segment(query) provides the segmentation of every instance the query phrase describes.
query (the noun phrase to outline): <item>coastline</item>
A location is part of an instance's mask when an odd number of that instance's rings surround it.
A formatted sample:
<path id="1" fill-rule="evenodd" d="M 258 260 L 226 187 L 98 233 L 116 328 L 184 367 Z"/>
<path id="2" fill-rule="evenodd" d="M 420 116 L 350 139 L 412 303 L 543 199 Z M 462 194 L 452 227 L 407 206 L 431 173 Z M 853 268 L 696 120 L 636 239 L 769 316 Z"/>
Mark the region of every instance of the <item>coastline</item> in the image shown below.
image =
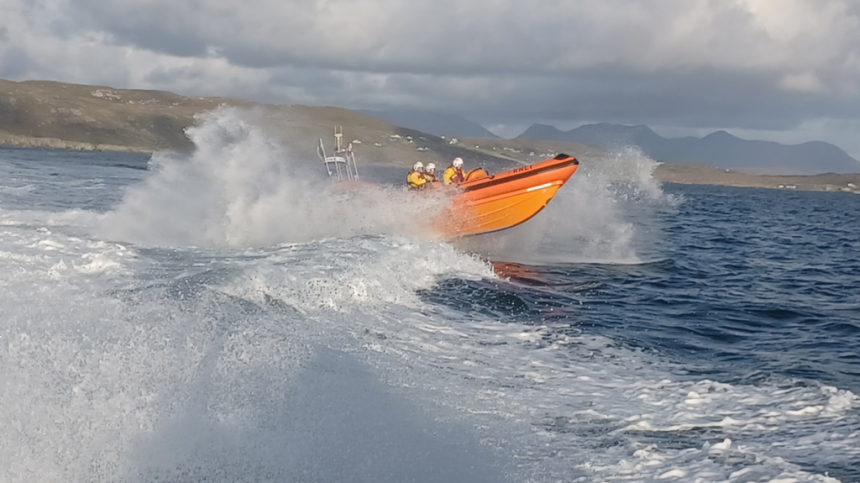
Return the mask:
<path id="1" fill-rule="evenodd" d="M 860 193 L 860 174 L 780 175 L 767 175 L 721 170 L 707 165 L 694 163 L 661 163 L 654 172 L 652 176 L 661 183 L 689 185 L 702 185 L 799 191 Z M 52 138 L 41 138 L 16 135 L 0 132 L 0 148 L 36 149 L 151 154 L 157 150 L 138 147 L 109 144 L 96 144 Z M 368 166 L 378 166 L 374 162 Z M 378 165 L 386 167 L 391 165 Z"/>
<path id="2" fill-rule="evenodd" d="M 18 135 L 0 131 L 0 146 L 4 147 L 23 148 L 35 148 L 65 150 L 78 151 L 100 151 L 134 153 L 151 154 L 154 150 L 143 147 L 116 145 L 117 144 L 95 144 L 88 142 L 73 141 L 56 138 L 47 138 Z"/>
<path id="3" fill-rule="evenodd" d="M 43 81 L 16 82 L 0 80 L 0 146 L 12 147 L 150 154 L 165 151 L 185 151 L 192 148 L 184 129 L 196 124 L 198 115 L 225 106 L 247 109 L 260 118 L 267 134 L 279 139 L 297 155 L 316 159 L 316 138 L 330 140 L 334 125 L 348 126 L 349 137 L 363 154 L 366 164 L 405 168 L 418 161 L 440 164 L 459 156 L 492 169 L 507 169 L 513 164 L 523 165 L 563 152 L 588 162 L 591 157 L 598 159 L 607 153 L 591 146 L 563 141 L 538 141 L 527 139 L 447 139 L 403 128 L 355 111 L 333 107 L 264 104 L 225 98 L 188 97 L 162 91 L 131 90 Z M 860 174 L 776 175 L 720 169 L 700 163 L 659 162 L 652 175 L 659 182 L 808 191 L 828 191 L 860 193 Z"/>
<path id="4" fill-rule="evenodd" d="M 692 185 L 698 184 L 747 188 L 756 188 L 796 191 L 841 192 L 860 194 L 860 173 L 846 174 L 839 174 L 831 173 L 811 175 L 796 175 L 754 174 L 741 171 L 720 169 L 700 163 L 661 163 L 653 173 L 654 178 L 663 183 L 670 183 Z"/>

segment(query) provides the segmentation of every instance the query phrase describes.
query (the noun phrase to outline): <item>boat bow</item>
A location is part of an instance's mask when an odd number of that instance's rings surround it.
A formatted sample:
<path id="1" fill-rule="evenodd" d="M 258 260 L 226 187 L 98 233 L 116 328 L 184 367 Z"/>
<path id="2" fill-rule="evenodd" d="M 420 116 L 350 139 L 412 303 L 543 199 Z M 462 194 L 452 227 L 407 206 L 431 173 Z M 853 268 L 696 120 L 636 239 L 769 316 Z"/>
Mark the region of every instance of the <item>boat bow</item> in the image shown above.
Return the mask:
<path id="1" fill-rule="evenodd" d="M 561 154 L 554 158 L 531 165 L 517 168 L 491 176 L 476 177 L 459 185 L 460 193 L 454 197 L 452 204 L 434 224 L 437 230 L 445 239 L 493 232 L 513 227 L 526 221 L 541 211 L 576 170 L 580 163 L 572 156 Z"/>

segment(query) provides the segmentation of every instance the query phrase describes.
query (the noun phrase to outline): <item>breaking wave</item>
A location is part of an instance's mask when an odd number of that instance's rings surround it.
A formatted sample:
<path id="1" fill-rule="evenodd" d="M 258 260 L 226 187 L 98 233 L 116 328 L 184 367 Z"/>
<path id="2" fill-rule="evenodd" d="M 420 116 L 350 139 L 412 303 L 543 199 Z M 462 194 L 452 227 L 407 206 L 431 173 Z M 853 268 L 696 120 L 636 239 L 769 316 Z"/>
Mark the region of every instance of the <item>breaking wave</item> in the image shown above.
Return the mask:
<path id="1" fill-rule="evenodd" d="M 652 175 L 657 163 L 636 150 L 627 150 L 620 153 L 582 157 L 579 169 L 540 214 L 522 225 L 500 233 L 465 241 L 461 246 L 495 260 L 538 265 L 568 263 L 638 264 L 651 261 L 652 245 L 659 243 L 661 230 L 659 214 L 666 211 L 674 211 L 682 199 L 664 193 L 660 184 Z"/>
<path id="2" fill-rule="evenodd" d="M 329 237 L 374 234 L 420 235 L 426 232 L 423 220 L 442 205 L 432 196 L 417 197 L 401 188 L 368 185 L 349 190 L 339 189 L 326 179 L 316 160 L 301 159 L 256 125 L 251 113 L 224 108 L 199 116 L 200 125 L 187 129 L 196 149 L 189 157 L 155 153 L 151 162 L 152 175 L 140 185 L 130 187 L 120 205 L 105 217 L 100 235 L 144 245 L 167 246 L 234 247 L 266 246 L 281 243 L 301 242 Z"/>
<path id="3" fill-rule="evenodd" d="M 275 481 L 542 481 L 785 481 L 834 483 L 827 471 L 857 474 L 852 463 L 860 459 L 860 401 L 851 390 L 777 373 L 759 378 L 737 378 L 686 343 L 703 341 L 718 350 L 735 350 L 738 337 L 789 353 L 791 347 L 743 313 L 777 285 L 766 281 L 762 292 L 730 294 L 741 299 L 728 329 L 711 304 L 728 292 L 709 290 L 709 279 L 730 279 L 711 261 L 684 249 L 668 295 L 665 267 L 655 266 L 612 282 L 605 267 L 588 273 L 578 267 L 559 288 L 537 283 L 533 289 L 498 279 L 488 263 L 449 244 L 422 238 L 404 215 L 434 209 L 434 201 L 385 186 L 360 195 L 337 193 L 240 113 L 224 110 L 207 115 L 190 134 L 198 149 L 189 157 L 154 156 L 152 173 L 127 189 L 123 199 L 88 210 L 68 198 L 90 174 L 28 164 L 35 187 L 48 180 L 68 189 L 37 196 L 0 190 L 0 203 L 13 199 L 21 209 L 0 209 L 0 368 L 0 481 L 127 483 L 206 481 L 216 483 Z M 551 255 L 559 247 L 560 259 L 635 263 L 648 254 L 641 241 L 660 229 L 658 213 L 677 205 L 648 175 L 654 163 L 632 152 L 604 159 L 583 159 L 582 169 L 543 214 L 509 240 L 495 239 L 499 256 Z M 828 294 L 803 302 L 828 317 L 845 317 L 845 334 L 853 334 L 851 273 L 836 270 L 857 260 L 847 258 L 818 275 Z M 789 320 L 772 329 L 808 344 L 807 320 Z M 731 286 L 761 284 L 761 272 L 732 269 Z M 829 337 L 822 354 L 850 353 L 850 337 Z M 94 187 L 93 199 L 115 199 L 108 167 L 100 168 L 108 187 Z M 731 265 L 750 258 L 724 248 L 709 250 Z M 643 332 L 678 345 L 674 356 L 649 343 Z M 753 354 L 739 354 L 732 362 L 759 366 Z M 779 304 L 800 291 L 796 285 L 780 291 Z M 61 212 L 29 211 L 48 201 Z M 759 258 L 784 252 L 766 244 Z M 602 332 L 593 329 L 611 320 L 618 324 Z M 701 264 L 695 272 L 682 267 L 684 262 Z M 705 326 L 720 336 L 699 336 Z M 841 244 L 854 243 L 847 229 Z"/>
<path id="4" fill-rule="evenodd" d="M 199 125 L 187 131 L 197 149 L 188 156 L 155 154 L 150 162 L 152 173 L 144 182 L 129 188 L 120 204 L 103 218 L 99 236 L 151 246 L 252 247 L 361 235 L 403 235 L 427 240 L 435 238 L 425 221 L 446 205 L 440 194 L 425 193 L 418 197 L 399 186 L 369 183 L 353 189 L 340 189 L 327 179 L 315 160 L 302 159 L 268 133 L 251 112 L 222 108 L 199 117 Z M 674 207 L 679 201 L 663 193 L 659 183 L 650 175 L 657 164 L 634 150 L 618 154 L 583 158 L 579 170 L 542 213 L 519 227 L 493 235 L 457 240 L 455 246 L 492 259 L 534 264 L 567 262 L 640 263 L 659 232 L 656 211 Z"/>

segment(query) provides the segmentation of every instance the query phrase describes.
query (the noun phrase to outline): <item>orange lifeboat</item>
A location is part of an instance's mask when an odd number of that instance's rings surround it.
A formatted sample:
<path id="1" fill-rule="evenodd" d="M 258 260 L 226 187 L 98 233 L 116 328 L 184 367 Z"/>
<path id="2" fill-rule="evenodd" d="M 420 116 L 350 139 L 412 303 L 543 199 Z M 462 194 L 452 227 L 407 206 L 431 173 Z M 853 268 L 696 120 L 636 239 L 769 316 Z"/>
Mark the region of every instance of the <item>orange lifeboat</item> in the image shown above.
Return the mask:
<path id="1" fill-rule="evenodd" d="M 446 238 L 451 238 L 492 232 L 509 228 L 521 224 L 534 216 L 543 209 L 561 187 L 578 168 L 579 162 L 572 156 L 561 154 L 552 159 L 489 176 L 481 169 L 471 171 L 464 182 L 459 185 L 459 193 L 454 197 L 451 205 L 434 224 L 435 230 Z"/>

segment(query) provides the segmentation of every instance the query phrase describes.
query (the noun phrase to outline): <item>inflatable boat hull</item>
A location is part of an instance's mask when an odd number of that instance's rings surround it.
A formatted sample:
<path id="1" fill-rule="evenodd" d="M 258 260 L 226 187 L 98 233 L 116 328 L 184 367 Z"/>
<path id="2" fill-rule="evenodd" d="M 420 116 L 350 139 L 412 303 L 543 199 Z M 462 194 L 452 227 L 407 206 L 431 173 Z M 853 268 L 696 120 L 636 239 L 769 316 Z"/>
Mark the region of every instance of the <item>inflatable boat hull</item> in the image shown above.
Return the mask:
<path id="1" fill-rule="evenodd" d="M 449 210 L 435 224 L 437 229 L 446 239 L 493 232 L 517 226 L 531 218 L 541 211 L 576 170 L 580 164 L 575 158 L 562 154 L 552 159 L 490 176 L 483 175 L 473 176 L 459 186 L 460 193 L 456 195 Z"/>

